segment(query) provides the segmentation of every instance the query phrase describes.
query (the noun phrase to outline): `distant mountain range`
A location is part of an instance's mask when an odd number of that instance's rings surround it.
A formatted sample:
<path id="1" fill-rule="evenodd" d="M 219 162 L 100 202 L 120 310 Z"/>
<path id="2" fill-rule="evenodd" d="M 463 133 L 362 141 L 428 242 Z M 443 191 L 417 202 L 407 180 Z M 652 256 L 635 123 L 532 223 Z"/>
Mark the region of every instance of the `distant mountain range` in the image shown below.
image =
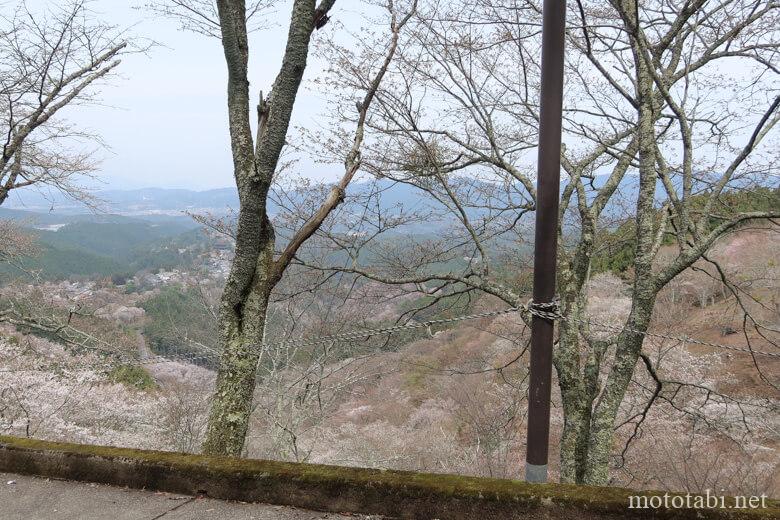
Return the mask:
<path id="1" fill-rule="evenodd" d="M 186 213 L 210 213 L 216 215 L 223 215 L 240 207 L 236 188 L 224 188 L 199 191 L 185 189 L 146 188 L 131 190 L 110 190 L 93 192 L 99 202 L 99 211 L 93 211 L 82 203 L 68 198 L 60 193 L 51 191 L 20 190 L 12 194 L 0 209 L 0 218 L 31 219 L 41 225 L 54 225 L 86 220 L 92 221 L 96 218 L 115 219 L 119 216 L 140 219 L 145 221 L 190 218 Z M 380 181 L 378 188 L 381 192 L 381 205 L 384 210 L 401 205 L 407 211 L 438 204 L 425 193 L 405 184 Z M 367 193 L 369 189 L 377 189 L 377 185 L 366 183 L 357 183 L 351 187 L 350 193 Z M 270 199 L 268 211 L 272 215 L 279 212 L 279 207 Z M 299 193 L 296 198 L 303 200 L 303 194 Z M 287 195 L 295 200 L 296 193 Z"/>
<path id="2" fill-rule="evenodd" d="M 108 190 L 94 192 L 94 196 L 100 201 L 100 213 L 128 216 L 146 217 L 156 215 L 181 216 L 185 211 L 222 214 L 239 206 L 238 192 L 235 188 L 224 188 L 199 191 L 184 189 L 152 188 L 129 190 Z M 38 191 L 30 189 L 14 191 L 0 210 L 6 209 L 63 216 L 71 216 L 90 212 L 83 203 L 68 198 L 53 190 Z M 435 200 L 423 191 L 402 183 L 396 183 L 386 180 L 382 180 L 375 183 L 357 183 L 350 186 L 349 193 L 366 193 L 370 190 L 381 190 L 381 206 L 385 209 L 401 205 L 407 210 L 418 209 L 422 207 L 440 206 Z M 272 200 L 268 211 L 273 214 L 279 212 Z M 487 182 L 471 181 L 476 185 L 490 186 Z"/>
<path id="3" fill-rule="evenodd" d="M 11 219 L 34 232 L 44 249 L 40 256 L 30 260 L 28 268 L 42 271 L 48 277 L 57 278 L 75 275 L 109 275 L 117 273 L 132 273 L 141 269 L 168 268 L 194 261 L 196 252 L 205 247 L 205 238 L 198 224 L 186 212 L 222 215 L 239 207 L 237 191 L 233 188 L 198 191 L 182 189 L 147 188 L 135 190 L 107 190 L 95 194 L 103 203 L 102 211 L 91 211 L 86 207 L 59 194 L 20 190 L 12 195 L 0 209 L 0 219 Z M 430 194 L 409 185 L 382 180 L 375 183 L 358 183 L 350 187 L 349 194 L 361 196 L 379 190 L 382 195 L 378 204 L 386 217 L 400 206 L 406 212 L 442 206 Z M 604 215 L 618 225 L 630 216 L 638 189 L 638 177 L 631 176 L 624 179 L 620 196 L 611 202 Z M 426 217 L 397 231 L 414 234 L 421 238 L 437 236 L 455 221 L 455 216 Z M 507 197 L 501 186 L 470 180 L 468 186 L 474 197 L 489 191 L 502 198 Z M 473 222 L 493 210 L 487 203 L 466 209 Z M 534 214 L 529 214 L 514 230 L 520 233 L 532 233 Z M 305 198 L 304 192 L 293 192 L 286 195 L 297 204 Z M 605 177 L 597 177 L 592 184 L 596 187 L 603 185 Z M 268 211 L 273 215 L 280 211 L 272 201 Z M 7 268 L 0 268 L 0 276 L 11 274 Z M 397 236 L 394 231 L 387 238 Z M 189 252 L 183 257 L 181 251 Z"/>
<path id="4" fill-rule="evenodd" d="M 101 209 L 108 213 L 128 216 L 139 215 L 180 215 L 187 210 L 212 210 L 223 212 L 229 207 L 238 207 L 238 196 L 235 188 L 227 188 L 199 191 L 184 189 L 146 188 L 133 190 L 114 190 L 98 191 L 93 194 L 100 202 Z M 82 202 L 73 200 L 53 191 L 20 190 L 8 199 L 3 208 L 28 211 L 38 213 L 56 213 L 62 215 L 82 214 L 89 211 Z"/>
<path id="5" fill-rule="evenodd" d="M 86 214 L 72 215 L 60 215 L 48 213 L 38 213 L 0 208 L 0 217 L 14 220 L 27 229 L 35 239 L 39 254 L 20 260 L 26 271 L 37 271 L 43 278 L 60 279 L 74 275 L 93 276 L 109 276 L 115 274 L 131 274 L 143 269 L 169 269 L 191 265 L 200 251 L 204 250 L 209 239 L 198 229 L 199 225 L 187 216 L 154 215 L 140 218 L 117 215 Z M 0 279 L 22 277 L 25 273 L 8 264 L 0 262 Z"/>
<path id="6" fill-rule="evenodd" d="M 100 213 L 106 215 L 120 215 L 128 217 L 139 217 L 147 220 L 151 217 L 184 217 L 186 212 L 207 212 L 219 215 L 227 213 L 229 209 L 237 209 L 239 205 L 237 190 L 233 188 L 224 188 L 199 191 L 185 189 L 145 188 L 132 190 L 113 190 L 99 191 L 93 194 L 102 202 Z M 82 203 L 70 199 L 55 191 L 18 190 L 12 194 L 0 209 L 0 213 L 10 209 L 61 217 L 53 219 L 58 221 L 90 212 Z M 405 184 L 382 180 L 375 184 L 366 182 L 354 184 L 350 187 L 349 193 L 366 193 L 370 189 L 378 189 L 382 192 L 380 206 L 385 209 L 402 205 L 406 211 L 426 207 L 442 207 L 425 192 Z M 626 176 L 621 185 L 621 199 L 625 202 L 635 200 L 638 189 L 638 176 Z M 592 185 L 599 188 L 606 181 L 607 176 L 595 176 Z M 779 179 L 772 177 L 760 184 L 767 186 L 776 186 Z M 624 216 L 627 207 L 623 204 L 619 204 L 613 210 Z M 472 181 L 475 188 L 493 186 L 485 182 Z M 271 200 L 268 213 L 275 214 L 279 208 Z M 663 188 L 659 181 L 658 192 L 660 198 L 663 193 Z M 476 216 L 480 210 L 471 209 Z M 562 181 L 562 189 L 565 184 L 565 177 Z"/>

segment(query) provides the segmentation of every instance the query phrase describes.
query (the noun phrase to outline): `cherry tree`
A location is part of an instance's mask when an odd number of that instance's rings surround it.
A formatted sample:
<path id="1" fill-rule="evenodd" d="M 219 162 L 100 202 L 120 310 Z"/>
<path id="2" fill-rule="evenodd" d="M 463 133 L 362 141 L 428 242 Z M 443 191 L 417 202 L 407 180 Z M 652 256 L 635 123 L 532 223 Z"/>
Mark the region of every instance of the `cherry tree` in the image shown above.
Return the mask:
<path id="1" fill-rule="evenodd" d="M 569 5 L 562 157 L 565 185 L 562 193 L 558 290 L 562 315 L 554 357 L 565 418 L 561 442 L 561 481 L 607 484 L 619 411 L 638 365 L 652 371 L 652 361 L 642 352 L 659 293 L 681 273 L 703 260 L 722 238 L 754 220 L 773 222 L 780 214 L 776 206 L 752 211 L 734 203 L 734 194 L 753 187 L 772 185 L 777 158 L 776 127 L 780 120 L 777 59 L 780 46 L 780 4 L 755 0 L 696 1 L 680 3 L 617 0 L 610 2 L 574 2 Z M 419 190 L 430 202 L 432 220 L 447 224 L 435 237 L 411 238 L 393 249 L 369 233 L 330 241 L 333 249 L 349 256 L 351 263 L 309 266 L 425 291 L 436 301 L 479 292 L 519 308 L 526 298 L 519 276 L 528 228 L 523 219 L 535 211 L 534 163 L 539 118 L 541 5 L 536 1 L 431 2 L 420 6 L 386 81 L 376 95 L 377 109 L 368 121 L 364 167 L 380 178 Z M 604 254 L 604 238 L 617 223 L 624 234 L 620 247 L 631 275 L 630 306 L 618 325 L 601 329 L 587 314 L 588 284 L 596 260 Z M 752 325 L 769 335 L 766 323 L 753 319 Z M 672 247 L 674 252 L 661 261 L 658 251 Z M 339 72 L 348 79 L 355 72 L 344 66 Z M 641 413 L 622 427 L 645 420 Z"/>

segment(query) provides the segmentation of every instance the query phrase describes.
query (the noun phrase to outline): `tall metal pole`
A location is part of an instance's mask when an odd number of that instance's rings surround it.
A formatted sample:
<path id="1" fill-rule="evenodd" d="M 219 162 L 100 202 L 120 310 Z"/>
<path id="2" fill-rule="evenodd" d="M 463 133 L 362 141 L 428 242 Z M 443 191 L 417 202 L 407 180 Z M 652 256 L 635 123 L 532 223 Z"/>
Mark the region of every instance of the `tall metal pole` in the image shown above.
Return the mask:
<path id="1" fill-rule="evenodd" d="M 555 293 L 560 182 L 560 166 L 563 86 L 564 38 L 566 7 L 566 0 L 544 0 L 543 10 L 540 114 L 535 243 L 533 299 L 535 303 L 552 302 Z M 552 320 L 533 316 L 531 338 L 531 347 L 526 465 L 526 482 L 547 482 L 547 476 L 553 335 L 554 325 Z"/>

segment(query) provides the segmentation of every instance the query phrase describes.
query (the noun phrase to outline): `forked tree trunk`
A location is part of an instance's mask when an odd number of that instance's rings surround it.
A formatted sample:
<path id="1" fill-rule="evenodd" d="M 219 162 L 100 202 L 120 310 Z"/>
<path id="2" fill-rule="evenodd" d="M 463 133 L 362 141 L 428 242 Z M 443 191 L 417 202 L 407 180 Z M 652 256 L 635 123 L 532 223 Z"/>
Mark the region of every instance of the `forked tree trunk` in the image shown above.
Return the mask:
<path id="1" fill-rule="evenodd" d="M 248 291 L 237 305 L 223 298 L 220 314 L 220 333 L 223 346 L 216 386 L 209 417 L 207 436 L 202 448 L 204 453 L 237 456 L 241 456 L 248 430 L 252 404 L 256 383 L 256 373 L 263 341 L 270 290 L 267 278 L 272 266 L 274 246 L 273 236 L 266 238 L 261 254 L 256 259 L 255 275 Z M 237 250 L 236 254 L 244 254 Z"/>
<path id="2" fill-rule="evenodd" d="M 293 107 L 306 65 L 310 38 L 315 24 L 315 0 L 294 0 L 284 58 L 269 100 L 261 99 L 258 108 L 258 134 L 255 146 L 250 123 L 249 82 L 247 72 L 249 50 L 246 23 L 245 0 L 218 0 L 218 6 L 223 47 L 228 71 L 228 111 L 235 180 L 239 194 L 240 204 L 236 234 L 235 254 L 221 300 L 219 319 L 220 334 L 223 347 L 203 451 L 208 454 L 241 456 L 248 429 L 253 395 L 256 383 L 256 370 L 262 346 L 270 294 L 280 277 L 280 269 L 274 262 L 275 238 L 273 227 L 267 214 L 267 198 L 286 137 Z M 334 1 L 327 1 L 325 10 L 330 9 Z"/>
<path id="3" fill-rule="evenodd" d="M 636 232 L 636 242 L 632 306 L 626 325 L 617 338 L 614 360 L 596 404 L 593 408 L 583 482 L 592 485 L 607 485 L 609 478 L 609 458 L 613 448 L 614 426 L 618 411 L 630 383 L 642 349 L 644 334 L 648 329 L 657 293 L 652 266 L 657 249 L 655 196 L 657 179 L 656 163 L 655 120 L 652 77 L 634 41 L 635 64 L 637 68 L 638 123 L 637 128 L 639 168 L 639 189 L 637 197 Z"/>
<path id="4" fill-rule="evenodd" d="M 592 404 L 594 397 L 586 385 L 580 369 L 580 340 L 577 326 L 564 322 L 560 327 L 559 344 L 555 364 L 559 379 L 559 386 L 561 393 L 564 423 L 560 444 L 560 481 L 566 483 L 582 483 L 587 458 L 588 442 L 590 430 Z M 568 312 L 568 316 L 579 316 L 577 309 L 573 305 Z"/>
<path id="5" fill-rule="evenodd" d="M 254 146 L 249 119 L 249 83 L 247 75 L 248 49 L 245 0 L 217 0 L 223 45 L 228 71 L 228 111 L 235 178 L 240 200 L 234 260 L 221 299 L 219 325 L 223 349 L 203 450 L 207 454 L 241 456 L 248 430 L 256 381 L 256 370 L 262 351 L 270 295 L 299 249 L 319 228 L 332 211 L 343 202 L 345 191 L 360 167 L 360 152 L 368 110 L 397 48 L 399 31 L 408 21 L 417 7 L 414 1 L 407 16 L 398 20 L 390 2 L 392 36 L 384 61 L 368 82 L 369 87 L 358 107 L 358 119 L 353 144 L 346 157 L 344 174 L 319 207 L 293 235 L 275 259 L 275 231 L 267 213 L 267 200 L 281 152 L 284 146 L 293 108 L 306 66 L 311 33 L 324 25 L 335 0 L 320 0 L 315 10 L 315 0 L 294 0 L 284 57 L 270 96 L 259 102 L 257 140 Z"/>
<path id="6" fill-rule="evenodd" d="M 561 446 L 561 481 L 605 486 L 609 479 L 609 461 L 614 441 L 614 426 L 620 406 L 630 383 L 642 349 L 644 334 L 648 329 L 658 289 L 651 269 L 659 243 L 656 228 L 655 190 L 657 181 L 655 131 L 656 114 L 654 104 L 653 80 L 634 42 L 634 59 L 637 69 L 638 124 L 636 128 L 637 152 L 639 163 L 639 187 L 636 206 L 636 248 L 633 266 L 635 273 L 631 310 L 625 326 L 616 339 L 614 359 L 603 385 L 599 385 L 599 374 L 606 345 L 592 344 L 580 371 L 579 338 L 575 326 L 562 325 L 558 359 L 560 383 L 564 410 L 564 428 Z M 568 278 L 574 280 L 560 290 L 564 295 L 568 289 L 574 295 L 567 298 L 574 303 L 567 311 L 571 317 L 579 318 L 584 310 L 585 286 L 591 260 L 590 255 L 582 252 L 591 250 L 594 220 L 590 214 L 590 218 L 583 218 L 582 242 L 579 247 L 580 257 L 575 256 Z M 631 4 L 636 0 L 628 0 L 626 4 Z M 633 12 L 630 6 L 625 11 Z"/>

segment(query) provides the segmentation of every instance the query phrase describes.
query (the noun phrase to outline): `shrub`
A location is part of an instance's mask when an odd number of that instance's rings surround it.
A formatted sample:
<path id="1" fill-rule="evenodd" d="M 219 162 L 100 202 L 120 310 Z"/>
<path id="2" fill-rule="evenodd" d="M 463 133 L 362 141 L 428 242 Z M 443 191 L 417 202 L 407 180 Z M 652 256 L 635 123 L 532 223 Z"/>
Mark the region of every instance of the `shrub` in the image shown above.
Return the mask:
<path id="1" fill-rule="evenodd" d="M 115 383 L 119 383 L 140 390 L 150 390 L 156 388 L 156 383 L 146 370 L 139 366 L 133 365 L 120 365 L 113 368 L 109 374 L 110 380 Z"/>

